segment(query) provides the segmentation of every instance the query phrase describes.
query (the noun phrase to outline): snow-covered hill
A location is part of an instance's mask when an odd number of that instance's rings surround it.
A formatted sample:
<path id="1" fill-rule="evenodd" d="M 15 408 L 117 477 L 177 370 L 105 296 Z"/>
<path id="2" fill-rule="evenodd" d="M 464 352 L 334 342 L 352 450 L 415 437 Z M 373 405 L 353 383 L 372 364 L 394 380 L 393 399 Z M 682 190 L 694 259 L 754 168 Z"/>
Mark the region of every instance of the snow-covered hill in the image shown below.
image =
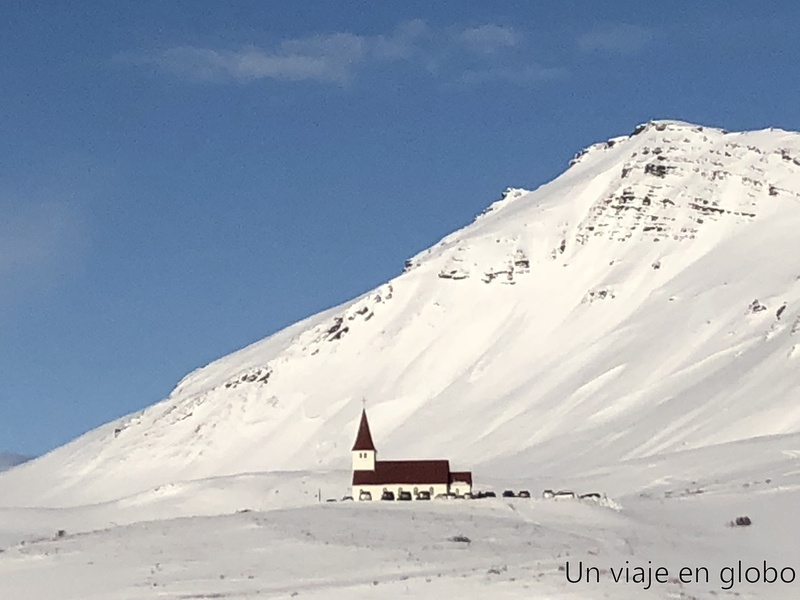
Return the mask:
<path id="1" fill-rule="evenodd" d="M 171 598 L 281 598 L 368 599 L 406 597 L 433 598 L 587 600 L 593 598 L 683 600 L 755 599 L 796 600 L 800 549 L 795 537 L 800 523 L 796 508 L 800 495 L 800 470 L 797 465 L 799 435 L 750 440 L 617 464 L 578 480 L 550 480 L 578 491 L 607 491 L 610 497 L 597 500 L 520 498 L 417 502 L 317 502 L 316 491 L 324 490 L 324 498 L 346 489 L 346 473 L 267 473 L 224 477 L 165 485 L 111 502 L 57 509 L 33 507 L 0 508 L 0 597 L 18 600 L 87 600 Z M 626 568 L 667 568 L 669 576 L 658 581 L 614 580 L 610 571 Z M 481 486 L 541 489 L 526 473 L 520 481 L 482 480 Z M 599 568 L 598 579 L 573 584 L 580 566 Z M 784 582 L 765 583 L 759 574 L 765 565 L 780 572 Z M 751 526 L 731 526 L 737 517 L 748 517 Z M 692 577 L 682 580 L 677 577 L 688 566 Z M 693 575 L 698 568 L 707 568 L 707 578 Z"/>
<path id="2" fill-rule="evenodd" d="M 457 468 L 472 468 L 478 477 L 578 477 L 610 465 L 766 436 L 797 441 L 800 430 L 800 272 L 800 134 L 775 130 L 735 133 L 674 121 L 655 121 L 581 152 L 562 176 L 532 192 L 511 188 L 470 225 L 407 261 L 403 274 L 356 299 L 314 316 L 186 376 L 166 400 L 93 431 L 54 452 L 0 476 L 0 503 L 7 506 L 29 504 L 60 506 L 112 500 L 177 481 L 247 472 L 346 469 L 362 399 L 366 399 L 379 456 L 400 458 L 449 457 Z"/>

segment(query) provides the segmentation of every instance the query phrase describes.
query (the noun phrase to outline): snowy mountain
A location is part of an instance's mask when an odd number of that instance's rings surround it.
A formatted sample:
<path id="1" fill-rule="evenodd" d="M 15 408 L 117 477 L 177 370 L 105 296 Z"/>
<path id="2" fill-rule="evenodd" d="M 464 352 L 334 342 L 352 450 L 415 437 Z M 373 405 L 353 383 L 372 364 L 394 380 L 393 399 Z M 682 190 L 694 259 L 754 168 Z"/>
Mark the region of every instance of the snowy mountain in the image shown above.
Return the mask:
<path id="1" fill-rule="evenodd" d="M 48 454 L 0 475 L 0 597 L 20 600 L 110 598 L 390 598 L 399 597 L 688 599 L 797 598 L 800 518 L 800 391 L 800 260 L 795 240 L 800 222 L 800 134 L 771 130 L 736 134 L 674 121 L 656 121 L 579 153 L 562 176 L 532 192 L 511 188 L 471 224 L 406 262 L 403 274 L 359 298 L 306 320 L 186 376 L 166 400 L 99 428 Z M 349 455 L 364 397 L 380 458 L 449 458 L 456 468 L 473 468 L 477 488 L 529 489 L 534 497 L 422 502 L 319 502 L 349 492 Z M 545 488 L 601 493 L 600 499 L 543 498 Z M 661 581 L 620 575 L 637 569 L 669 572 Z M 597 569 L 597 581 L 576 581 L 583 567 Z"/>
<path id="2" fill-rule="evenodd" d="M 352 301 L 318 314 L 186 376 L 167 398 L 141 412 L 121 418 L 0 477 L 0 501 L 8 507 L 32 502 L 57 506 L 112 500 L 173 482 L 251 472 L 347 469 L 362 402 L 365 398 L 380 458 L 449 458 L 457 468 L 472 469 L 480 486 L 481 477 L 579 477 L 610 465 L 652 463 L 669 454 L 774 436 L 797 443 L 800 426 L 800 283 L 800 134 L 776 130 L 735 133 L 674 121 L 654 121 L 580 152 L 561 176 L 534 191 L 509 189 L 472 223 L 407 261 L 401 275 Z"/>

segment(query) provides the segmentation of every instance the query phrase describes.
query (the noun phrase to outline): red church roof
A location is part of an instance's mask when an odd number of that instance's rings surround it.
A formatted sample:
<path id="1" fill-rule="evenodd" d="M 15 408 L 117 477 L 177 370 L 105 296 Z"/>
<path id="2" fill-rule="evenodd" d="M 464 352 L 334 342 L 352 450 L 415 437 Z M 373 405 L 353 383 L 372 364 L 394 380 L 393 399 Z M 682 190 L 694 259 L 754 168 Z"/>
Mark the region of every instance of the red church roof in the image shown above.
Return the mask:
<path id="1" fill-rule="evenodd" d="M 372 438 L 365 410 L 362 410 L 362 414 L 358 432 L 352 451 L 360 451 L 367 450 L 376 451 Z"/>
<path id="2" fill-rule="evenodd" d="M 465 472 L 450 472 L 450 483 L 459 482 L 465 482 L 472 486 L 472 473 L 469 471 Z"/>
<path id="3" fill-rule="evenodd" d="M 353 471 L 353 485 L 421 484 L 448 484 L 450 479 L 449 460 L 405 460 L 403 461 L 376 461 L 374 471 Z"/>

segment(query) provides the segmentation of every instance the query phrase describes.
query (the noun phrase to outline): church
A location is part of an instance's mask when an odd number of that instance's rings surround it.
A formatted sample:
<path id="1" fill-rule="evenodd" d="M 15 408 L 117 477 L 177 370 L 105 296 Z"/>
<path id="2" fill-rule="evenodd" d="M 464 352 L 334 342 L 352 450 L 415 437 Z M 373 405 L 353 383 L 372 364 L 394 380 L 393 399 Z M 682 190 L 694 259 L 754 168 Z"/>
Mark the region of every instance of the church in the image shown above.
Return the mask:
<path id="1" fill-rule="evenodd" d="M 376 459 L 377 452 L 372 438 L 365 408 L 362 413 L 358 432 L 352 450 L 353 473 L 352 480 L 352 497 L 357 500 L 380 500 L 384 492 L 391 492 L 398 498 L 401 492 L 410 492 L 415 501 L 420 492 L 428 492 L 431 498 L 441 494 L 451 494 L 462 497 L 472 492 L 472 473 L 467 471 L 461 472 L 451 472 L 449 460 L 416 460 L 380 461 Z"/>

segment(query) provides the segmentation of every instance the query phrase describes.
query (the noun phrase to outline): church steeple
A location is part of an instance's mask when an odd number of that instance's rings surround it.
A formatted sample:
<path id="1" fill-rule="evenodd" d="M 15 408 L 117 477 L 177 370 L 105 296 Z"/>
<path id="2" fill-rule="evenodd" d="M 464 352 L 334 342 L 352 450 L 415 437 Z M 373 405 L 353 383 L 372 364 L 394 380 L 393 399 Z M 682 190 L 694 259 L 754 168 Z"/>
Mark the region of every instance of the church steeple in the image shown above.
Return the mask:
<path id="1" fill-rule="evenodd" d="M 362 451 L 367 450 L 376 451 L 372 438 L 365 409 L 363 408 L 358 432 L 352 451 Z"/>
<path id="2" fill-rule="evenodd" d="M 363 408 L 359 427 L 355 442 L 352 449 L 353 471 L 374 471 L 375 467 L 376 453 L 377 452 L 372 438 L 365 409 Z"/>

